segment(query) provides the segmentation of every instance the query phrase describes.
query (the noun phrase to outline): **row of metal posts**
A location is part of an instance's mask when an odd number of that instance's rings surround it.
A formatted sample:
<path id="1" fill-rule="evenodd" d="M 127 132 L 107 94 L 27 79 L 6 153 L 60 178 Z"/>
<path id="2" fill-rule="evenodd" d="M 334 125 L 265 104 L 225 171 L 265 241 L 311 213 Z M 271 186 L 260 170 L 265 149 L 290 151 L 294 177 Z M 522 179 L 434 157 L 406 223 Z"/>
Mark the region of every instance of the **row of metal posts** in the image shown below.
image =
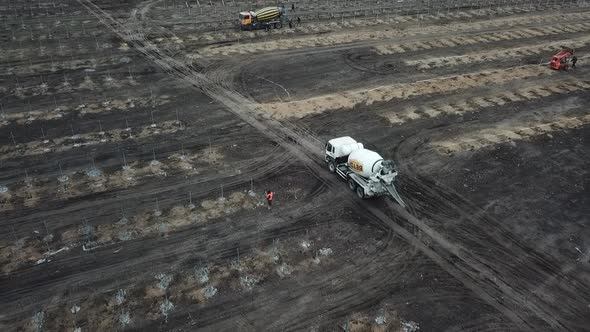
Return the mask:
<path id="1" fill-rule="evenodd" d="M 425 6 L 413 6 L 409 3 L 385 2 L 376 1 L 374 6 L 369 3 L 357 0 L 348 0 L 328 1 L 321 0 L 304 3 L 296 3 L 294 15 L 299 16 L 304 22 L 319 21 L 348 18 L 356 18 L 389 17 L 393 15 L 429 15 L 449 13 L 463 8 L 467 10 L 492 10 L 503 7 L 511 7 L 529 10 L 536 6 L 558 6 L 562 7 L 568 4 L 585 4 L 587 0 L 580 1 L 562 0 L 518 0 L 514 1 L 504 0 L 492 0 L 482 1 L 472 0 L 466 1 L 452 0 L 441 2 L 429 0 Z M 248 3 L 241 4 L 234 2 L 230 5 L 226 2 L 222 3 L 218 1 L 214 4 L 209 2 L 208 7 L 214 9 L 213 14 L 203 11 L 203 6 L 196 4 L 201 10 L 189 12 L 191 3 L 177 9 L 187 14 L 195 15 L 194 23 L 203 30 L 215 30 L 234 27 L 238 11 L 254 9 L 262 6 L 274 4 L 272 0 L 267 3 Z M 219 19 L 211 19 L 212 15 Z"/>

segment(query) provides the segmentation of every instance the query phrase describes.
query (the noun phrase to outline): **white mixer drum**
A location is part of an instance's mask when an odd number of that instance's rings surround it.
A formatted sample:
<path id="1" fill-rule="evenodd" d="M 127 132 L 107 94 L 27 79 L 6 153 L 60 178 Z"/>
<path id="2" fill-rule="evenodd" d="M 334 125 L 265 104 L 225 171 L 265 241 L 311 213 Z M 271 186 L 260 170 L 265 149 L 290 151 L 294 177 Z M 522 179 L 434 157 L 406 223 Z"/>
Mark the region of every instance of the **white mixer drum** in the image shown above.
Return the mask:
<path id="1" fill-rule="evenodd" d="M 381 169 L 381 165 L 383 158 L 377 153 L 373 151 L 366 149 L 360 149 L 351 152 L 348 158 L 348 166 L 356 173 L 364 177 L 369 177 Z"/>

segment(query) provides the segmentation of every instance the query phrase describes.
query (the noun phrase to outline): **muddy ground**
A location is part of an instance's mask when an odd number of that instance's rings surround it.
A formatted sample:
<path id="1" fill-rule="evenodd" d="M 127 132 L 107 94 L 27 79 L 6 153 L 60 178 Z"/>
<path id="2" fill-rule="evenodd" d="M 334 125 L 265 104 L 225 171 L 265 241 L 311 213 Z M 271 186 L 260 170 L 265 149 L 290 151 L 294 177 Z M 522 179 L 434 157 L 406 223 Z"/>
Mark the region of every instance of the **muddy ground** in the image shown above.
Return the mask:
<path id="1" fill-rule="evenodd" d="M 565 2 L 416 2 L 403 8 L 396 3 L 299 1 L 289 15 L 303 17 L 302 24 L 268 32 L 240 32 L 223 17 L 253 4 L 158 1 L 0 2 L 3 25 L 0 61 L 0 328 L 4 331 L 230 331 L 586 331 L 590 325 L 589 173 L 590 9 L 585 1 Z M 386 198 L 360 200 L 324 167 L 322 149 L 327 139 L 350 135 L 395 162 L 400 174 L 396 183 L 407 209 Z M 574 48 L 580 60 L 576 69 L 558 73 L 545 67 L 552 54 L 564 47 Z M 263 192 L 269 188 L 277 193 L 271 210 L 267 208 Z"/>

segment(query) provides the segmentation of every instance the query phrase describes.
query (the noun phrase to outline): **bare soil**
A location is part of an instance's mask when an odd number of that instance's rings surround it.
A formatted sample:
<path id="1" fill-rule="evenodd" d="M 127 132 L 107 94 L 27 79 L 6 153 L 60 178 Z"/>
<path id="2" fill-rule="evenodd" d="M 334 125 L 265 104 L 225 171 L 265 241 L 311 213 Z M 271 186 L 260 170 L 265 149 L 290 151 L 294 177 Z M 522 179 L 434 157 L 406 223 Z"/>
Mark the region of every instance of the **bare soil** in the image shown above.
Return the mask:
<path id="1" fill-rule="evenodd" d="M 242 2 L 106 1 L 20 2 L 0 1 L 2 22 L 0 65 L 0 330 L 5 331 L 396 331 L 586 331 L 590 325 L 590 248 L 589 235 L 590 85 L 589 53 L 590 8 L 582 1 L 513 3 L 492 0 L 485 6 L 464 1 L 384 3 L 299 1 L 287 15 L 303 18 L 295 27 L 251 32 L 234 30 L 232 18 L 253 4 Z M 407 205 L 405 209 L 388 199 L 360 200 L 324 166 L 323 147 L 328 139 L 349 135 L 394 161 L 400 174 L 396 185 Z M 574 47 L 579 59 L 577 68 L 560 72 L 547 69 L 546 62 L 562 47 Z M 271 209 L 265 200 L 265 190 L 276 192 Z"/>

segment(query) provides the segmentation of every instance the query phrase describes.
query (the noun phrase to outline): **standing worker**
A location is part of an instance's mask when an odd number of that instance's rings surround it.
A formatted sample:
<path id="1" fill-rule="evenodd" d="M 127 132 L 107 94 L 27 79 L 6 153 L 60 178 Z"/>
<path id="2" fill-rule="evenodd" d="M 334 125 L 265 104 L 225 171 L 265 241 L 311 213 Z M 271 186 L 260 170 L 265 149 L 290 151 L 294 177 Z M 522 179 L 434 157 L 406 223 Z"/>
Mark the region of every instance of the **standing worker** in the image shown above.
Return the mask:
<path id="1" fill-rule="evenodd" d="M 292 20 L 290 19 L 289 18 L 288 25 L 289 23 L 289 28 L 292 29 L 293 28 L 292 24 Z"/>
<path id="2" fill-rule="evenodd" d="M 295 9 L 295 5 L 293 2 L 292 7 L 293 12 Z"/>
<path id="3" fill-rule="evenodd" d="M 300 17 L 297 17 L 297 22 L 299 26 L 301 22 L 301 21 Z"/>
<path id="4" fill-rule="evenodd" d="M 268 209 L 270 210 L 271 209 L 272 201 L 274 197 L 274 192 L 267 190 L 266 193 L 266 197 L 268 205 Z"/>
<path id="5" fill-rule="evenodd" d="M 576 67 L 577 57 L 574 55 L 572 58 L 572 68 L 575 68 Z"/>

